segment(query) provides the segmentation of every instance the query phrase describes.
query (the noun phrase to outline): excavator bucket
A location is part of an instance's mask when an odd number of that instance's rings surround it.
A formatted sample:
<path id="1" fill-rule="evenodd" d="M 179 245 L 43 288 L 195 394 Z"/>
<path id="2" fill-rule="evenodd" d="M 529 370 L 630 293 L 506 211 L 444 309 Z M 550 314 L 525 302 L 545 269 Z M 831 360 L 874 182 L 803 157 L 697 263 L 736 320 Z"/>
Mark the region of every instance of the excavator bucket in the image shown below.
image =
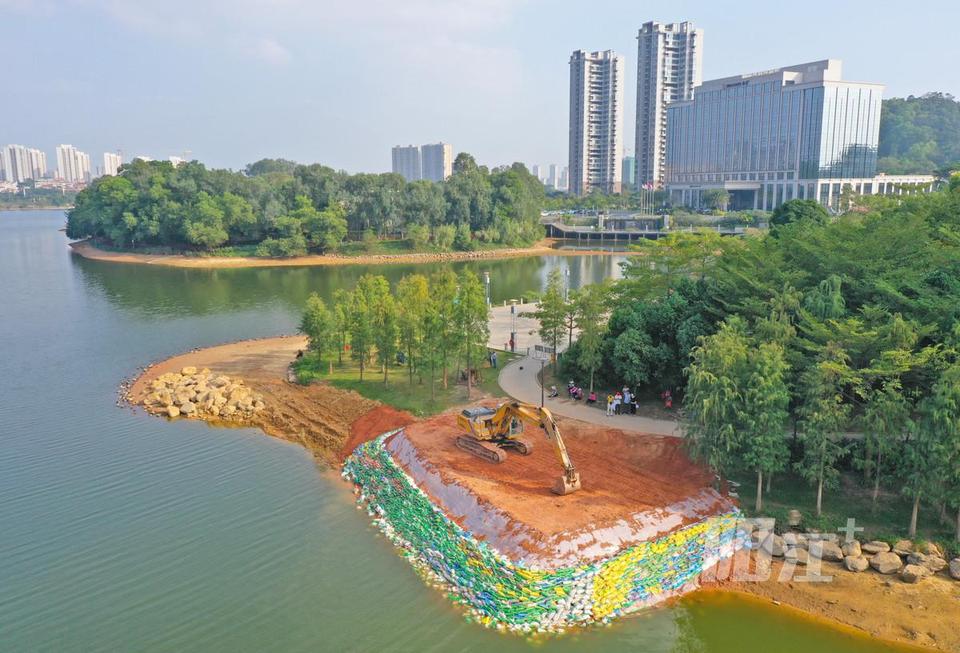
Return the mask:
<path id="1" fill-rule="evenodd" d="M 551 489 L 553 493 L 561 496 L 573 493 L 581 488 L 579 475 L 578 473 L 572 481 L 565 476 L 559 478 Z"/>

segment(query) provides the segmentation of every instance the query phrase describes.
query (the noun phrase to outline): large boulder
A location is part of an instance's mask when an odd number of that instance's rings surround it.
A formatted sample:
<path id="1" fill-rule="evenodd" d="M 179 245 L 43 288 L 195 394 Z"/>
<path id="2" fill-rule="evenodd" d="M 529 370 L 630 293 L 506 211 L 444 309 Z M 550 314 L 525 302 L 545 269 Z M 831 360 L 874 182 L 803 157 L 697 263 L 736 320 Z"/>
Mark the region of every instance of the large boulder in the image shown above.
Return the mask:
<path id="1" fill-rule="evenodd" d="M 187 366 L 182 368 L 180 373 L 182 376 L 186 376 L 195 375 L 197 372 L 197 368 L 193 366 Z"/>
<path id="2" fill-rule="evenodd" d="M 183 403 L 180 407 L 180 412 L 185 415 L 191 415 L 195 413 L 197 409 L 196 405 L 189 401 Z"/>
<path id="3" fill-rule="evenodd" d="M 798 565 L 807 565 L 809 555 L 807 550 L 797 547 L 788 549 L 784 554 L 784 557 L 787 562 L 792 562 Z"/>
<path id="4" fill-rule="evenodd" d="M 181 413 L 180 409 L 176 405 L 171 405 L 166 407 L 166 413 L 168 417 L 173 418 L 178 417 Z"/>
<path id="5" fill-rule="evenodd" d="M 913 552 L 913 543 L 909 540 L 904 539 L 896 542 L 893 547 L 893 552 L 902 557 L 908 556 L 909 554 Z"/>
<path id="6" fill-rule="evenodd" d="M 947 568 L 948 564 L 944 558 L 932 554 L 926 556 L 922 565 L 932 573 L 937 573 Z"/>
<path id="7" fill-rule="evenodd" d="M 862 549 L 863 553 L 872 555 L 880 553 L 889 552 L 891 547 L 885 542 L 875 540 L 866 543 L 862 545 Z"/>
<path id="8" fill-rule="evenodd" d="M 903 563 L 901 559 L 897 554 L 888 551 L 875 554 L 870 560 L 870 564 L 873 569 L 882 574 L 888 575 L 895 574 L 903 567 Z"/>
<path id="9" fill-rule="evenodd" d="M 900 575 L 901 580 L 908 583 L 916 583 L 931 572 L 924 567 L 918 565 L 908 564 L 901 570 Z"/>
<path id="10" fill-rule="evenodd" d="M 848 542 L 845 542 L 842 546 L 842 551 L 845 557 L 851 556 L 856 557 L 862 557 L 861 543 L 857 540 L 853 539 Z"/>
<path id="11" fill-rule="evenodd" d="M 843 565 L 848 571 L 855 572 L 864 572 L 869 566 L 869 562 L 866 557 L 861 555 L 855 556 L 852 555 L 844 557 Z"/>
<path id="12" fill-rule="evenodd" d="M 960 558 L 954 558 L 949 564 L 949 574 L 953 579 L 960 580 Z"/>
<path id="13" fill-rule="evenodd" d="M 825 561 L 840 562 L 844 559 L 844 555 L 839 545 L 834 542 L 825 540 L 814 540 L 809 542 L 809 551 L 811 555 Z"/>
<path id="14" fill-rule="evenodd" d="M 939 547 L 939 546 L 932 542 L 922 542 L 916 547 L 916 550 L 924 554 L 936 556 L 942 558 L 944 557 L 943 551 Z"/>

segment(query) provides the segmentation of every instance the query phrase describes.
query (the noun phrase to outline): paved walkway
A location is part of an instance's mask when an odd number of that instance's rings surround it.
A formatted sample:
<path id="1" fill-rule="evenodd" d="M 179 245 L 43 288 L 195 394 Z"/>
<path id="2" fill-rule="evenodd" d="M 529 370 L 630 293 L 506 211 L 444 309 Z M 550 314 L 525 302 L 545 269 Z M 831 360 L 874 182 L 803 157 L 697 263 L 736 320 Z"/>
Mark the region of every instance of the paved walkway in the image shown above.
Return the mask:
<path id="1" fill-rule="evenodd" d="M 624 430 L 676 437 L 682 437 L 683 433 L 677 422 L 634 415 L 621 415 L 607 416 L 602 408 L 590 407 L 581 402 L 561 396 L 554 398 L 545 397 L 545 404 L 554 414 L 577 419 L 586 422 Z M 502 389 L 512 397 L 520 401 L 539 405 L 541 398 L 541 387 L 537 375 L 541 368 L 541 361 L 530 357 L 525 357 L 514 361 L 505 366 L 500 373 L 498 381 Z"/>

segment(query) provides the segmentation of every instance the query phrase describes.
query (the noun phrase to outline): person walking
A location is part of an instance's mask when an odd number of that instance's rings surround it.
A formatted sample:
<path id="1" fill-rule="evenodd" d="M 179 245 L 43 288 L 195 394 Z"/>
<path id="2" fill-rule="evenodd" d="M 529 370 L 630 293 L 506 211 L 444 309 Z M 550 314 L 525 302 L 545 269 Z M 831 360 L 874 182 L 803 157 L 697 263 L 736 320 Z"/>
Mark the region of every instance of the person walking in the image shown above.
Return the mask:
<path id="1" fill-rule="evenodd" d="M 608 393 L 606 400 L 606 416 L 613 416 L 613 403 L 614 399 L 612 395 Z"/>

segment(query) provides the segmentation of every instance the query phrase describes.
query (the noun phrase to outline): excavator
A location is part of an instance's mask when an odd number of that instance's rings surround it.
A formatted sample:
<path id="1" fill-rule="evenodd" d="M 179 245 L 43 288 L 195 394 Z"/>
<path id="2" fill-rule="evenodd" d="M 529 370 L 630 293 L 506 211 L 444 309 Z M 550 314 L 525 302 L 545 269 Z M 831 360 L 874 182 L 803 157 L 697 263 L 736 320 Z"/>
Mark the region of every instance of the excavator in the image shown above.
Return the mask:
<path id="1" fill-rule="evenodd" d="M 551 489 L 555 494 L 566 495 L 581 489 L 580 476 L 569 457 L 559 430 L 549 410 L 543 407 L 516 401 L 511 401 L 499 405 L 496 409 L 481 407 L 464 409 L 457 417 L 458 426 L 467 433 L 457 437 L 456 446 L 490 462 L 501 463 L 506 459 L 505 449 L 512 449 L 523 455 L 529 455 L 533 449 L 533 440 L 522 436 L 524 423 L 537 424 L 544 432 L 548 440 L 553 444 L 555 452 L 563 468 L 563 474 Z"/>

